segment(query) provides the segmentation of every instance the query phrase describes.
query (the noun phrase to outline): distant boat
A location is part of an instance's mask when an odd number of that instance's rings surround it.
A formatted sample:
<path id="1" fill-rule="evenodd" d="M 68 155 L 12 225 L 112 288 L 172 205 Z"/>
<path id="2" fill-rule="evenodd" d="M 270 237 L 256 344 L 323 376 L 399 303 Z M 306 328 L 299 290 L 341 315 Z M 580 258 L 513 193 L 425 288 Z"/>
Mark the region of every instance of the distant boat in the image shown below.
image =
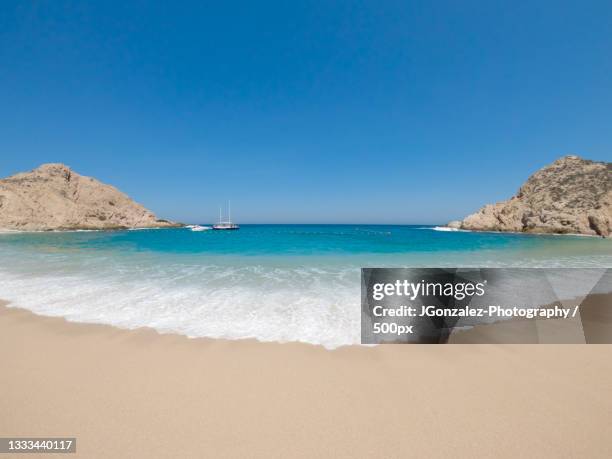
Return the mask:
<path id="1" fill-rule="evenodd" d="M 209 226 L 193 225 L 189 225 L 190 229 L 195 232 L 211 230 L 212 228 Z"/>
<path id="2" fill-rule="evenodd" d="M 231 221 L 231 204 L 228 200 L 228 219 L 225 221 L 223 220 L 222 215 L 221 208 L 219 208 L 219 222 L 213 225 L 212 228 L 214 230 L 237 230 L 241 227 Z"/>

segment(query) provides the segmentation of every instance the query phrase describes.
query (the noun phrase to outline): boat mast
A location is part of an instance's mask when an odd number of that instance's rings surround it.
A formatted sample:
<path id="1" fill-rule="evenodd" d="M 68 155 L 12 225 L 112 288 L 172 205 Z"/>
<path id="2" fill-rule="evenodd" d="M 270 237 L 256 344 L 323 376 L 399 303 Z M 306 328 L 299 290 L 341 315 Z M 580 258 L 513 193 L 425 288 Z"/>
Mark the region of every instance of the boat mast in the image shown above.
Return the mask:
<path id="1" fill-rule="evenodd" d="M 219 208 L 219 222 L 222 222 L 222 214 L 221 205 Z"/>
<path id="2" fill-rule="evenodd" d="M 228 222 L 231 223 L 231 202 L 232 201 L 228 200 Z"/>

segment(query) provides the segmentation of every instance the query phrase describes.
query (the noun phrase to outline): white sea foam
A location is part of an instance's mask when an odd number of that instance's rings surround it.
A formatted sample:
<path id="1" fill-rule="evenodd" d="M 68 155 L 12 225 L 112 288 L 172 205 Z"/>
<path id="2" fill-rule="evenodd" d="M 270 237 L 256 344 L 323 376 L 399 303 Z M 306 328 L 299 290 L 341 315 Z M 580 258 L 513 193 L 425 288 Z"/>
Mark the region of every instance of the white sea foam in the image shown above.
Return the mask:
<path id="1" fill-rule="evenodd" d="M 289 270 L 259 266 L 239 267 L 187 266 L 182 269 L 157 267 L 140 274 L 99 272 L 95 276 L 84 274 L 18 274 L 1 271 L 0 297 L 39 314 L 64 317 L 71 321 L 109 324 L 125 328 L 151 327 L 162 332 L 174 332 L 193 337 L 205 337 L 235 339 L 254 338 L 264 341 L 298 341 L 322 345 L 331 348 L 359 342 L 360 324 L 360 296 L 359 269 L 327 270 L 299 268 Z"/>
<path id="2" fill-rule="evenodd" d="M 53 272 L 0 269 L 0 297 L 42 315 L 61 316 L 71 321 L 108 324 L 128 329 L 151 327 L 161 332 L 173 332 L 189 336 L 234 339 L 253 338 L 263 341 L 297 341 L 321 345 L 331 348 L 360 342 L 360 276 L 359 267 L 277 267 L 254 264 L 247 266 L 182 264 L 178 263 L 144 265 L 114 260 L 84 261 L 79 264 L 78 272 L 68 264 L 61 268 L 59 258 L 50 264 L 59 266 Z M 578 280 L 567 279 L 562 285 L 564 296 L 578 295 L 583 284 Z"/>
<path id="3" fill-rule="evenodd" d="M 430 230 L 442 232 L 458 232 L 469 233 L 473 232 L 472 230 L 468 230 L 464 229 L 454 228 L 446 226 L 436 226 L 434 227 L 430 227 L 424 228 Z"/>
<path id="4" fill-rule="evenodd" d="M 459 229 L 455 228 L 448 227 L 444 226 L 436 226 L 432 228 L 431 229 L 435 231 L 452 232 L 460 231 Z"/>

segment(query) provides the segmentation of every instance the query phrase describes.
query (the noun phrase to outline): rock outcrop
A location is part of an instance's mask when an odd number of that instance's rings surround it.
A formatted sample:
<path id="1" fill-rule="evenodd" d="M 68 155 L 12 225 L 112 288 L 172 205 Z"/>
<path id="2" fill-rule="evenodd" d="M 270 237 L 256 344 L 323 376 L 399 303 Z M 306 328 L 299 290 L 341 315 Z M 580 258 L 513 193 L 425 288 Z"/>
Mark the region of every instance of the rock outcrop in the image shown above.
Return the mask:
<path id="1" fill-rule="evenodd" d="M 579 234 L 596 235 L 608 237 L 612 235 L 612 163 L 598 162 L 583 159 L 577 156 L 565 156 L 533 174 L 510 200 L 485 206 L 475 213 L 460 221 L 449 222 L 449 227 L 470 230 L 539 233 Z"/>
<path id="2" fill-rule="evenodd" d="M 112 186 L 104 184 L 90 177 L 81 176 L 63 164 L 45 164 L 29 172 L 16 174 L 0 181 L 0 229 L 36 231 L 43 230 L 106 229 L 114 229 L 144 227 L 161 227 L 178 226 L 175 223 L 159 219 L 151 212 Z"/>

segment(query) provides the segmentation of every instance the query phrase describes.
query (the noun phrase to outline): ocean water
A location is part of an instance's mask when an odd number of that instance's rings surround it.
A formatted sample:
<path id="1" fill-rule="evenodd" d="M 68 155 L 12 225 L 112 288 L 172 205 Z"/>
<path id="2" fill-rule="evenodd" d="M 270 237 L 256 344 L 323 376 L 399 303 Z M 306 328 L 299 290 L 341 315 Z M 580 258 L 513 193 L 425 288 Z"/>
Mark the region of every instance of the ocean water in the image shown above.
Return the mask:
<path id="1" fill-rule="evenodd" d="M 302 341 L 332 348 L 360 342 L 360 267 L 612 267 L 612 240 L 575 236 L 549 236 L 441 231 L 428 226 L 327 225 L 243 225 L 239 231 L 215 231 L 193 232 L 188 229 L 167 229 L 105 232 L 9 233 L 0 234 L 0 298 L 40 314 L 64 317 L 72 321 L 102 323 L 128 328 L 147 326 L 162 332 L 173 332 L 190 336 L 234 339 L 253 338 L 264 341 Z"/>

